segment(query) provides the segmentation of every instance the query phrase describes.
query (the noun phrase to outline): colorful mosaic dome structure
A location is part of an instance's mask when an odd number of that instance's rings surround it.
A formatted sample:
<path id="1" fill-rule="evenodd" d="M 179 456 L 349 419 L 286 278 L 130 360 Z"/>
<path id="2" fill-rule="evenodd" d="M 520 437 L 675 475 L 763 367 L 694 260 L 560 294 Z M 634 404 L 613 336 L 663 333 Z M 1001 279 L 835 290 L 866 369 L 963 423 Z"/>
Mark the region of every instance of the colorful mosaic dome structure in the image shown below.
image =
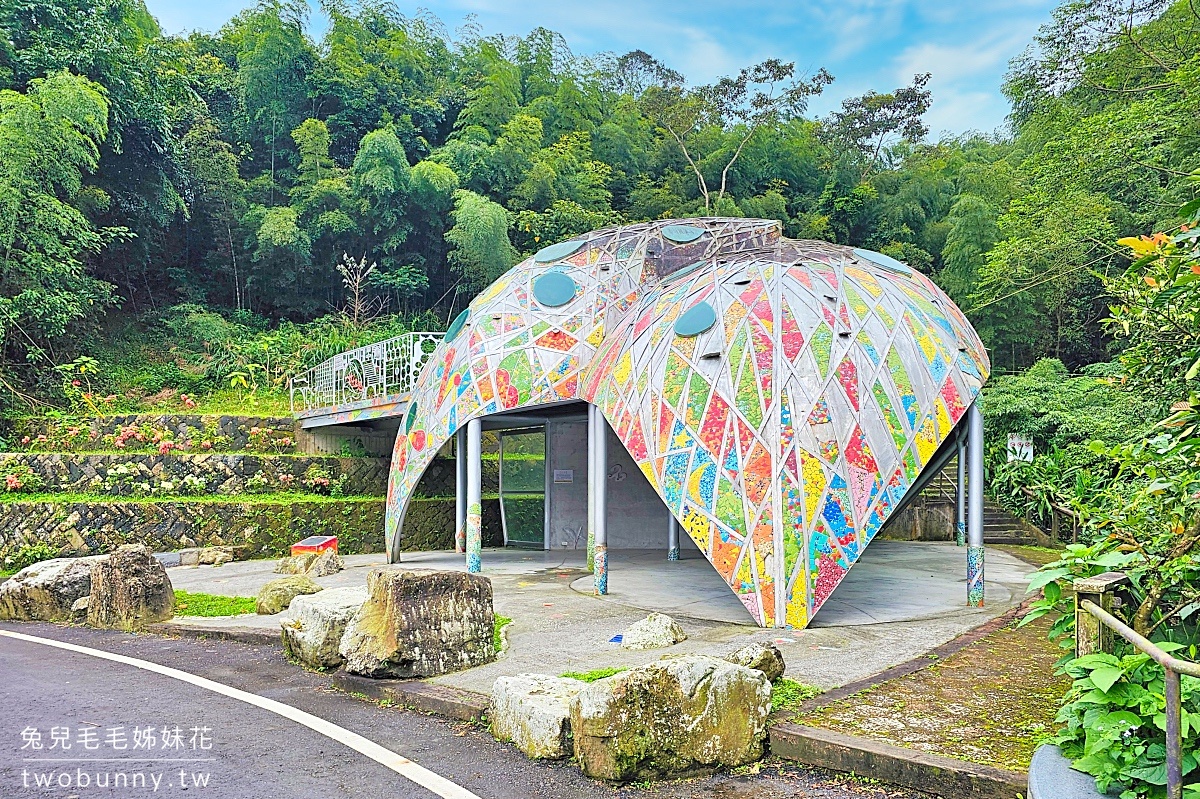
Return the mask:
<path id="1" fill-rule="evenodd" d="M 786 239 L 774 221 L 707 218 L 656 222 L 605 229 L 549 246 L 511 269 L 475 299 L 455 321 L 422 373 L 395 447 L 385 528 L 390 552 L 395 553 L 399 527 L 415 484 L 442 444 L 471 418 L 568 400 L 596 404 L 667 507 L 760 625 L 802 628 L 840 582 L 978 396 L 990 368 L 984 346 L 963 314 L 929 278 L 883 254 L 821 242 Z"/>

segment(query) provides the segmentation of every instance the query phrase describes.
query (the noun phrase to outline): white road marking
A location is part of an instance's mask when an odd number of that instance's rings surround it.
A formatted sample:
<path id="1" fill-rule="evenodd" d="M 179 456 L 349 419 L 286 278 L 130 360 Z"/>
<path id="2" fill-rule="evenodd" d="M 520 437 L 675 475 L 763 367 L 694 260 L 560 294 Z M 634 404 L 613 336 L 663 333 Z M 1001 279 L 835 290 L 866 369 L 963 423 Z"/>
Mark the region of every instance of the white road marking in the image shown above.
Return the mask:
<path id="1" fill-rule="evenodd" d="M 445 799 L 480 799 L 476 794 L 400 755 L 364 737 L 323 719 L 282 703 L 183 671 L 135 658 L 54 640 L 4 630 L 0 630 L 0 636 L 48 646 L 117 662 L 173 678 L 246 703 L 290 719 L 358 752 Z"/>

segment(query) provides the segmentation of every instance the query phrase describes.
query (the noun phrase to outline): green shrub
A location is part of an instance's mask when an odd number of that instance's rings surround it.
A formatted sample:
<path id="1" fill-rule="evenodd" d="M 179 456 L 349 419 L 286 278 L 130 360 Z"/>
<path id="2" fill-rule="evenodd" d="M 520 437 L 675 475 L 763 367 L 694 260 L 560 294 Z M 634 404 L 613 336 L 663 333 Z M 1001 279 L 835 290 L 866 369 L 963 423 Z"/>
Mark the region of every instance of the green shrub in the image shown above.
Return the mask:
<path id="1" fill-rule="evenodd" d="M 6 557 L 3 563 L 3 572 L 8 573 L 15 573 L 35 563 L 60 557 L 60 553 L 48 544 L 41 542 L 26 544 L 17 549 L 15 553 Z"/>
<path id="2" fill-rule="evenodd" d="M 40 475 L 35 472 L 26 464 L 12 463 L 3 471 L 5 493 L 36 493 L 43 488 L 44 482 Z"/>
<path id="3" fill-rule="evenodd" d="M 330 471 L 316 464 L 312 464 L 305 472 L 304 479 L 304 484 L 306 488 L 314 493 L 321 494 L 330 495 L 335 482 Z"/>
<path id="4" fill-rule="evenodd" d="M 260 472 L 258 472 L 246 479 L 244 483 L 244 489 L 246 493 L 253 494 L 260 494 L 269 493 L 271 489 L 270 482 L 268 478 Z"/>
<path id="5" fill-rule="evenodd" d="M 1166 764 L 1164 669 L 1142 652 L 1121 657 L 1098 652 L 1069 661 L 1063 670 L 1075 680 L 1056 719 L 1066 726 L 1054 740 L 1071 760 L 1074 768 L 1095 776 L 1098 790 L 1108 792 L 1111 787 L 1121 788 L 1121 799 L 1165 796 Z M 1184 787 L 1184 799 L 1200 799 L 1200 785 L 1193 770 L 1197 764 L 1195 753 L 1200 743 L 1200 680 L 1182 675 L 1181 682 L 1184 774 L 1192 773 L 1191 784 Z M 1183 646 L 1162 643 L 1164 650 L 1177 651 Z M 1195 646 L 1190 648 L 1190 657 L 1196 658 Z"/>

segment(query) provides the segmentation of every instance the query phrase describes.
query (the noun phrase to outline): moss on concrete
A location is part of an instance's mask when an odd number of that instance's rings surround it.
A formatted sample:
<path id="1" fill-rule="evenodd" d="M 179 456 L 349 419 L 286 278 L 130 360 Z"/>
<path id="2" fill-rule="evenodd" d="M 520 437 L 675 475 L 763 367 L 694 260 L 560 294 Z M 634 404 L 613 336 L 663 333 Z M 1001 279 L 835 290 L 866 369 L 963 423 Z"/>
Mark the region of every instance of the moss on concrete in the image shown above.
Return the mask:
<path id="1" fill-rule="evenodd" d="M 1054 719 L 1060 698 L 1070 681 L 1054 674 L 1054 665 L 1063 653 L 1057 644 L 1046 639 L 1050 620 L 1043 619 L 1019 629 L 1012 624 L 980 640 L 949 657 L 915 673 L 888 681 L 796 719 L 799 723 L 878 740 L 931 753 L 1017 771 L 1026 771 L 1035 748 L 1056 729 Z"/>

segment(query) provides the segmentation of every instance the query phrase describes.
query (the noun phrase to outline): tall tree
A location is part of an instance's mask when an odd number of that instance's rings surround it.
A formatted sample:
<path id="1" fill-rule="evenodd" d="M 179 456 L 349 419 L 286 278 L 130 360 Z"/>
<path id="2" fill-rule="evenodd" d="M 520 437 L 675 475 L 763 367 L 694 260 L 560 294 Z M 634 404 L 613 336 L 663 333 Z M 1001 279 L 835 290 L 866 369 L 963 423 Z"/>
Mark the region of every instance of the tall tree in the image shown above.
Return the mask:
<path id="1" fill-rule="evenodd" d="M 14 363 L 54 358 L 55 342 L 74 324 L 93 318 L 96 311 L 113 302 L 113 286 L 90 276 L 87 264 L 114 238 L 128 233 L 123 229 L 97 229 L 75 205 L 84 189 L 84 176 L 98 167 L 101 144 L 107 134 L 109 108 L 101 87 L 85 78 L 62 72 L 29 81 L 26 95 L 0 89 L 0 176 L 0 344 L 4 348 L 0 380 L 12 381 L 7 368 Z M 10 381 L 9 390 L 21 393 Z"/>
<path id="2" fill-rule="evenodd" d="M 716 83 L 688 89 L 672 81 L 674 76 L 665 70 L 659 73 L 663 83 L 648 88 L 642 95 L 642 106 L 648 117 L 669 136 L 683 154 L 694 175 L 706 212 L 724 198 L 727 188 L 729 171 L 740 156 L 748 141 L 761 129 L 772 126 L 802 113 L 811 97 L 819 94 L 834 79 L 823 68 L 806 80 L 796 76 L 794 63 L 769 59 L 741 71 L 736 77 L 719 79 Z M 702 133 L 706 125 L 727 126 L 734 129 L 731 145 L 722 153 L 718 187 L 714 195 L 693 143 Z"/>
<path id="3" fill-rule="evenodd" d="M 931 73 L 917 74 L 911 85 L 882 94 L 873 91 L 843 101 L 841 110 L 831 115 L 828 125 L 830 135 L 840 144 L 858 152 L 862 162 L 860 180 L 864 180 L 877 168 L 886 145 L 897 140 L 917 142 L 929 132 L 922 117 L 931 105 L 931 93 L 926 87 L 931 77 Z"/>

